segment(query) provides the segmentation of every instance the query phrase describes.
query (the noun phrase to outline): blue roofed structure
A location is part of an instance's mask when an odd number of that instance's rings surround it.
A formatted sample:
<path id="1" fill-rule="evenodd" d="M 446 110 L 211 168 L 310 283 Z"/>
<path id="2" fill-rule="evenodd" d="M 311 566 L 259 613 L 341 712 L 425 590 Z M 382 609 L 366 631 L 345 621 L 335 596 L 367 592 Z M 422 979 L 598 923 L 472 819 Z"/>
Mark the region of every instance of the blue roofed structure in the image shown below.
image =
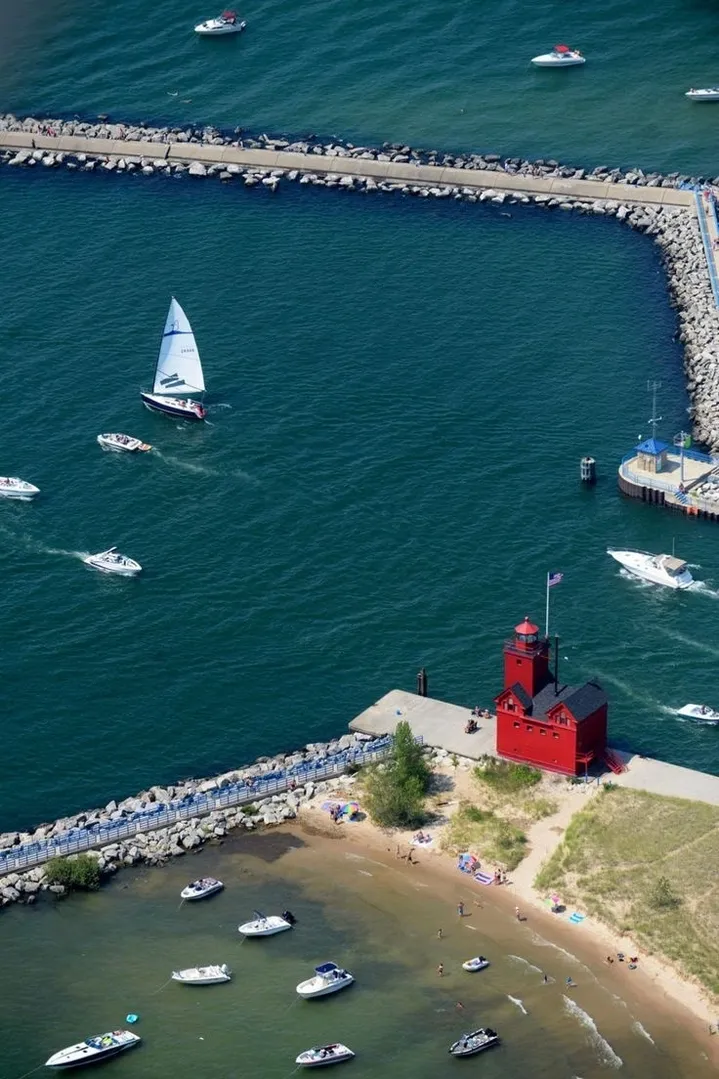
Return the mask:
<path id="1" fill-rule="evenodd" d="M 642 453 L 654 456 L 658 456 L 662 453 L 670 449 L 669 444 L 652 436 L 639 444 L 636 448 L 636 453 Z"/>

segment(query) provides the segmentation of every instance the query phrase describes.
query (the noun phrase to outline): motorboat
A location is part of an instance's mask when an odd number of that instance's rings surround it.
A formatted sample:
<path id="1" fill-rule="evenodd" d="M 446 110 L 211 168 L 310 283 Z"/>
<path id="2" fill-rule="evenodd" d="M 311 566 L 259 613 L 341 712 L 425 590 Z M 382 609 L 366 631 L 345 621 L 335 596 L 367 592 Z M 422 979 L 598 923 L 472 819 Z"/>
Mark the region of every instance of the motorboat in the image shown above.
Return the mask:
<path id="1" fill-rule="evenodd" d="M 305 1067 L 319 1067 L 333 1064 L 348 1060 L 354 1057 L 355 1053 L 346 1046 L 340 1043 L 334 1043 L 326 1045 L 313 1047 L 300 1053 L 296 1059 L 296 1064 Z"/>
<path id="2" fill-rule="evenodd" d="M 197 34 L 208 36 L 214 36 L 230 34 L 241 32 L 246 28 L 246 22 L 240 20 L 234 11 L 227 10 L 222 12 L 218 17 L 208 19 L 195 26 L 194 29 Z"/>
<path id="3" fill-rule="evenodd" d="M 138 1044 L 142 1040 L 139 1036 L 128 1030 L 117 1030 L 103 1034 L 90 1037 L 84 1041 L 70 1046 L 55 1053 L 45 1062 L 45 1066 L 56 1068 L 69 1068 L 96 1063 L 114 1056 Z"/>
<path id="4" fill-rule="evenodd" d="M 210 965 L 202 967 L 190 968 L 172 972 L 172 980 L 189 985 L 208 985 L 231 981 L 231 971 L 225 963 L 221 965 Z"/>
<path id="5" fill-rule="evenodd" d="M 463 970 L 470 972 L 477 972 L 485 969 L 490 965 L 489 961 L 483 956 L 478 956 L 467 961 L 462 964 Z"/>
<path id="6" fill-rule="evenodd" d="M 316 967 L 314 976 L 298 984 L 295 991 L 302 997 L 308 999 L 332 994 L 350 986 L 354 981 L 353 974 L 332 962 L 327 962 Z"/>
<path id="7" fill-rule="evenodd" d="M 114 452 L 149 452 L 153 447 L 134 437 L 118 433 L 106 433 L 97 436 L 97 441 L 103 450 Z"/>
<path id="8" fill-rule="evenodd" d="M 500 1040 L 497 1032 L 489 1028 L 481 1028 L 464 1035 L 449 1047 L 449 1053 L 456 1057 L 468 1057 L 498 1044 Z"/>
<path id="9" fill-rule="evenodd" d="M 13 499 L 30 500 L 40 493 L 40 489 L 34 485 L 17 477 L 0 477 L 0 496 Z"/>
<path id="10" fill-rule="evenodd" d="M 142 571 L 142 566 L 136 561 L 118 552 L 117 548 L 113 547 L 105 551 L 89 555 L 82 560 L 85 564 L 102 572 L 125 576 L 135 576 Z"/>
<path id="11" fill-rule="evenodd" d="M 205 877 L 192 882 L 183 889 L 180 894 L 182 899 L 190 901 L 198 900 L 206 898 L 220 891 L 224 888 L 224 883 L 217 879 L 212 877 Z"/>
<path id="12" fill-rule="evenodd" d="M 685 589 L 693 585 L 693 578 L 688 568 L 687 563 L 673 555 L 663 554 L 652 554 L 648 552 L 608 548 L 606 552 L 633 575 L 653 583 L 676 589 Z"/>
<path id="13" fill-rule="evenodd" d="M 692 100 L 699 101 L 719 101 L 719 87 L 713 88 L 691 89 L 685 93 L 686 97 Z"/>
<path id="14" fill-rule="evenodd" d="M 294 924 L 282 916 L 273 915 L 267 916 L 258 911 L 254 911 L 255 919 L 242 924 L 238 927 L 238 931 L 245 936 L 250 937 L 264 937 L 278 934 L 292 928 Z"/>
<path id="15" fill-rule="evenodd" d="M 174 297 L 172 297 L 163 332 L 156 368 L 152 392 L 140 392 L 141 399 L 147 408 L 175 418 L 191 421 L 203 421 L 207 412 L 204 404 L 186 395 L 205 394 L 204 376 L 195 337 L 186 314 Z"/>
<path id="16" fill-rule="evenodd" d="M 533 57 L 531 63 L 537 66 L 544 67 L 564 67 L 584 64 L 586 61 L 584 56 L 577 50 L 572 49 L 566 45 L 562 44 L 558 44 L 553 47 L 551 52 Z"/>
<path id="17" fill-rule="evenodd" d="M 676 714 L 691 718 L 702 724 L 709 725 L 719 725 L 719 711 L 716 711 L 706 705 L 702 705 L 689 703 L 676 710 Z"/>

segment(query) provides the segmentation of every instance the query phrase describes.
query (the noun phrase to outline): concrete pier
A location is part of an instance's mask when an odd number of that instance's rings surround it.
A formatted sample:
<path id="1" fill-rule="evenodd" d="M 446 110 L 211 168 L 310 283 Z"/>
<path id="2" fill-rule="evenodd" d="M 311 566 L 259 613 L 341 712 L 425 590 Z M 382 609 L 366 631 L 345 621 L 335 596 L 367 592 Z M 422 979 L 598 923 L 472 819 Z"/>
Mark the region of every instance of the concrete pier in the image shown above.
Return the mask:
<path id="1" fill-rule="evenodd" d="M 245 169 L 293 170 L 340 177 L 369 177 L 379 182 L 385 181 L 432 186 L 453 186 L 480 191 L 508 192 L 517 195 L 544 195 L 554 198 L 575 198 L 589 201 L 608 200 L 635 205 L 674 206 L 696 213 L 694 193 L 668 187 L 653 187 L 579 179 L 516 175 L 495 170 L 470 169 L 326 155 L 197 143 L 165 142 L 140 142 L 71 136 L 58 136 L 17 131 L 0 131 L 0 150 L 29 151 L 42 150 L 54 153 L 121 159 L 133 158 L 187 164 L 238 166 Z"/>
<path id="2" fill-rule="evenodd" d="M 412 693 L 396 689 L 387 693 L 353 720 L 349 725 L 352 730 L 375 737 L 393 733 L 401 720 L 408 721 L 415 737 L 421 737 L 426 745 L 472 759 L 478 759 L 485 755 L 496 756 L 496 717 L 478 719 L 479 731 L 470 735 L 464 733 L 464 727 L 471 714 L 470 708 L 418 696 Z M 616 785 L 664 796 L 703 802 L 719 806 L 719 777 L 611 748 L 612 753 L 624 763 L 626 771 L 618 775 L 608 772 L 606 778 Z"/>

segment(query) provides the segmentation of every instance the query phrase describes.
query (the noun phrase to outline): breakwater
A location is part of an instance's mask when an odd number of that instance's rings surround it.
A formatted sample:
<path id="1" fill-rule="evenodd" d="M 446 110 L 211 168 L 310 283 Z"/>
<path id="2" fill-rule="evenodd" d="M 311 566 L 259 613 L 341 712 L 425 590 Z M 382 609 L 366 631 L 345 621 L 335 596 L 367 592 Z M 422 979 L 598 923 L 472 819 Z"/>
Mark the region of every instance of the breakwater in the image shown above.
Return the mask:
<path id="1" fill-rule="evenodd" d="M 383 759 L 392 743 L 389 737 L 367 739 L 360 735 L 348 734 L 328 743 L 313 743 L 296 752 L 273 758 L 260 758 L 252 765 L 213 777 L 163 787 L 155 786 L 134 796 L 40 826 L 31 832 L 11 832 L 0 835 L 0 907 L 19 901 L 32 901 L 39 890 L 47 888 L 43 865 L 52 858 L 93 851 L 103 872 L 113 872 L 121 865 L 131 866 L 141 862 L 154 865 L 184 854 L 211 839 L 222 839 L 232 828 L 254 829 L 258 824 L 273 825 L 295 817 L 299 807 L 324 789 L 323 783 L 351 770 Z M 63 886 L 49 885 L 50 890 L 62 895 Z"/>
<path id="2" fill-rule="evenodd" d="M 714 200 L 696 196 L 696 190 L 712 179 L 675 173 L 664 175 L 633 169 L 598 167 L 590 171 L 549 160 L 530 161 L 493 154 L 452 154 L 389 143 L 375 149 L 335 139 L 331 141 L 244 136 L 238 129 L 231 136 L 212 127 L 160 128 L 115 123 L 26 118 L 0 115 L 0 161 L 15 167 L 57 168 L 212 178 L 275 191 L 284 180 L 362 193 L 393 192 L 405 196 L 461 199 L 470 202 L 531 204 L 549 209 L 616 217 L 632 228 L 652 236 L 661 249 L 673 302 L 677 310 L 695 439 L 713 450 L 719 449 L 719 314 L 711 283 L 719 278 L 719 228 Z"/>

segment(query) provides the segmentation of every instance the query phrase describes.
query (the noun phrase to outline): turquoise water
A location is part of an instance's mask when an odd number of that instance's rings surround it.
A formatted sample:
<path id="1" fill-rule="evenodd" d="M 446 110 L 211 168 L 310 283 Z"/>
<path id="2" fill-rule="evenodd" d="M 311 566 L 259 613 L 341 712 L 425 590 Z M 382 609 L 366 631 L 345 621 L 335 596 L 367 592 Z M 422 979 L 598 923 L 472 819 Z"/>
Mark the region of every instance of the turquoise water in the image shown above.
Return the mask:
<path id="1" fill-rule="evenodd" d="M 501 686 L 501 640 L 526 612 L 542 619 L 546 570 L 566 573 L 552 600 L 566 678 L 600 677 L 610 690 L 612 739 L 669 760 L 719 771 L 716 733 L 679 722 L 668 710 L 691 700 L 715 704 L 716 528 L 619 500 L 614 472 L 618 459 L 648 427 L 647 379 L 661 379 L 662 434 L 671 435 L 688 422 L 674 321 L 655 247 L 611 221 L 284 187 L 276 194 L 166 179 L 2 170 L 0 213 L 6 261 L 0 317 L 5 376 L 2 471 L 27 477 L 43 489 L 36 505 L 0 505 L 0 558 L 7 584 L 0 601 L 5 750 L 0 787 L 0 826 L 32 823 L 158 782 L 233 766 L 262 754 L 340 732 L 350 718 L 394 685 L 413 688 L 417 667 L 427 666 L 434 696 L 486 705 Z M 188 28 L 212 10 L 166 3 L 79 7 L 64 0 L 51 11 L 35 4 L 1 27 L 0 99 L 6 109 L 156 120 L 200 119 L 254 129 L 335 132 L 367 142 L 387 137 L 431 145 L 712 171 L 714 110 L 687 104 L 682 89 L 712 82 L 713 9 L 663 2 L 629 21 L 625 7 L 379 3 L 259 3 L 242 11 L 251 25 L 242 37 L 202 42 Z M 183 430 L 139 407 L 138 389 L 149 384 L 170 293 L 184 305 L 197 333 L 212 404 L 211 425 Z M 669 551 L 673 542 L 707 587 L 691 595 L 664 595 L 623 580 L 603 552 L 608 543 Z M 147 570 L 137 582 L 107 579 L 86 570 L 77 556 L 114 543 Z M 592 57 L 581 71 L 536 72 L 525 61 L 562 37 Z M 100 454 L 94 436 L 108 428 L 142 436 L 156 449 L 141 461 Z M 598 457 L 601 479 L 595 491 L 579 489 L 578 460 L 587 451 Z"/>
<path id="2" fill-rule="evenodd" d="M 428 890 L 424 870 L 401 871 L 343 849 L 342 843 L 309 849 L 301 838 L 274 834 L 202 854 L 202 870 L 222 874 L 227 891 L 207 903 L 181 906 L 177 895 L 198 865 L 192 858 L 140 876 L 125 875 L 100 894 L 31 910 L 16 908 L 4 913 L 3 978 L 0 1006 L 11 1005 L 13 1021 L 4 1031 L 1 1079 L 16 1079 L 41 1065 L 50 1053 L 87 1036 L 121 1026 L 128 1011 L 138 1013 L 142 1044 L 106 1066 L 109 1074 L 137 1079 L 200 1075 L 213 1079 L 254 1075 L 285 1079 L 294 1073 L 295 1055 L 312 1045 L 341 1040 L 356 1052 L 351 1075 L 429 1079 L 474 1065 L 449 1059 L 446 1048 L 464 1031 L 488 1024 L 499 1031 L 504 1044 L 473 1064 L 489 1079 L 526 1076 L 528 1060 L 537 1079 L 594 1079 L 611 1074 L 651 1075 L 659 1079 L 706 1079 L 712 1073 L 695 1031 L 640 996 L 639 981 L 628 971 L 593 974 L 581 960 L 546 942 L 539 917 L 523 928 L 478 895 L 465 895 L 468 915 L 460 925 L 454 912 L 455 888 L 451 881 L 443 897 Z M 353 987 L 325 1000 L 300 1001 L 294 987 L 327 959 L 347 965 L 357 979 Z M 257 906 L 270 912 L 288 904 L 299 919 L 295 931 L 262 941 L 241 941 L 236 927 Z M 235 975 L 229 984 L 196 988 L 167 983 L 172 970 L 208 962 L 227 962 Z M 491 967 L 477 976 L 461 971 L 461 962 L 479 951 L 491 958 Z M 581 948 L 581 930 L 569 930 L 566 946 Z M 444 963 L 445 977 L 437 977 L 437 963 Z M 564 990 L 569 976 L 577 988 Z"/>

